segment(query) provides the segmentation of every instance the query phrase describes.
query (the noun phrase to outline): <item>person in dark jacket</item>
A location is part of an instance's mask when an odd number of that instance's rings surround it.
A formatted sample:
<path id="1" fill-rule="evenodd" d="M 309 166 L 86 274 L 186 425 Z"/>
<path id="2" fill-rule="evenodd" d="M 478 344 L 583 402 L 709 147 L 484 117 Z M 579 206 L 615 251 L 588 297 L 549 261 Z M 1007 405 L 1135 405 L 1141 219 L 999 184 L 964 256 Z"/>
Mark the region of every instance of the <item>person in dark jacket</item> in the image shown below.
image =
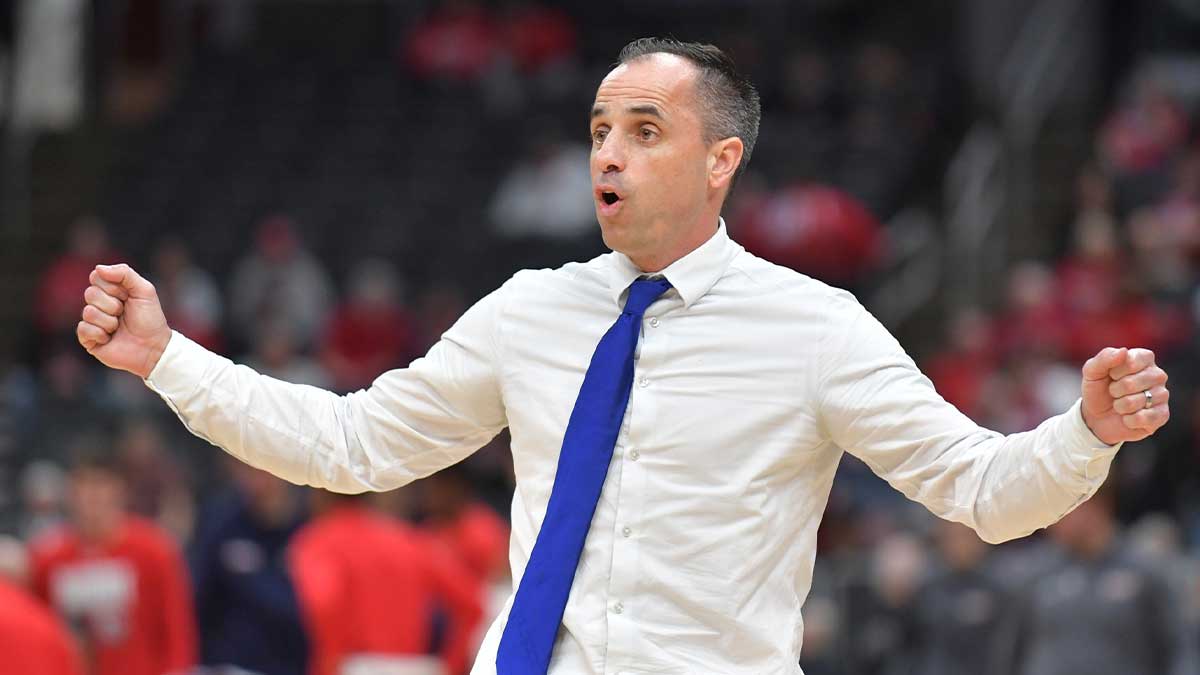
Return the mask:
<path id="1" fill-rule="evenodd" d="M 1132 673 L 1163 674 L 1174 673 L 1183 652 L 1180 610 L 1173 603 L 1164 581 L 1148 564 L 1136 558 L 1120 541 L 1112 491 L 1104 486 L 1094 497 L 1083 503 L 1048 531 L 1062 549 L 1063 560 L 1054 568 L 1027 584 L 1015 626 L 1015 662 L 1009 671 L 1017 675 L 1124 675 Z"/>
<path id="2" fill-rule="evenodd" d="M 929 580 L 917 596 L 914 613 L 915 623 L 914 675 L 958 675 L 964 673 L 983 675 L 1004 675 L 1005 653 L 1011 642 L 1007 639 L 1012 602 L 1008 592 L 986 570 L 988 547 L 973 531 L 959 524 L 945 521 L 937 526 L 937 544 L 944 569 Z"/>
<path id="3" fill-rule="evenodd" d="M 294 533 L 306 520 L 302 499 L 290 484 L 240 462 L 229 462 L 235 490 L 213 500 L 201 514 L 190 556 L 199 629 L 202 637 L 201 662 L 215 669 L 234 667 L 263 675 L 304 675 L 307 670 L 307 639 L 286 561 L 286 549 Z"/>

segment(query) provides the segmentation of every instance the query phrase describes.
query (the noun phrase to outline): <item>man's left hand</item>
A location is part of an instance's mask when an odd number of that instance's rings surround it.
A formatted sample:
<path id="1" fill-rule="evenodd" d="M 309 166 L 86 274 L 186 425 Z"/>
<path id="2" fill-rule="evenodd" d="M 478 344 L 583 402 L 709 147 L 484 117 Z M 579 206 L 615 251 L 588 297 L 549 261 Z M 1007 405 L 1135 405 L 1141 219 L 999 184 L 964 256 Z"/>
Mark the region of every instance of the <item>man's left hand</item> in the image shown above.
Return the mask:
<path id="1" fill-rule="evenodd" d="M 1122 442 L 1141 440 L 1151 435 L 1169 420 L 1169 391 L 1166 387 L 1167 374 L 1155 364 L 1155 355 L 1151 350 L 1137 348 L 1131 349 L 1110 347 L 1102 350 L 1084 364 L 1082 371 L 1082 413 L 1085 423 L 1102 442 L 1110 445 Z"/>

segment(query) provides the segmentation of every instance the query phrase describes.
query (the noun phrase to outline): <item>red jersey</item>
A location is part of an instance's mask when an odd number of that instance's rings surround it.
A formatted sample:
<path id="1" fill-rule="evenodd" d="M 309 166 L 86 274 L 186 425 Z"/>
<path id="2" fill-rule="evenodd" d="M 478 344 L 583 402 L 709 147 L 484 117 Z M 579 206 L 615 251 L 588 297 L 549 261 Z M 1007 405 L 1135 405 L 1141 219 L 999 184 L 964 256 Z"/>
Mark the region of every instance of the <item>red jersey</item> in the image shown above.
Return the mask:
<path id="1" fill-rule="evenodd" d="M 39 675 L 82 675 L 84 671 L 82 660 L 67 630 L 53 613 L 35 598 L 23 590 L 0 579 L 0 663 L 5 672 L 20 673 L 35 673 Z"/>
<path id="2" fill-rule="evenodd" d="M 110 542 L 99 545 L 84 543 L 74 531 L 64 529 L 41 538 L 32 545 L 35 591 L 74 626 L 83 640 L 95 675 L 161 675 L 186 671 L 196 663 L 196 632 L 187 570 L 174 543 L 165 532 L 149 521 L 130 516 Z"/>
<path id="3" fill-rule="evenodd" d="M 418 655 L 427 653 L 433 636 L 433 613 L 438 605 L 449 611 L 449 625 L 441 650 L 448 672 L 459 673 L 467 667 L 464 656 L 481 615 L 482 590 L 472 574 L 455 557 L 408 526 L 357 504 L 342 504 L 305 526 L 294 538 L 290 554 L 294 582 L 309 631 L 311 649 L 310 670 L 311 675 L 337 675 L 341 663 L 354 655 Z"/>
<path id="4" fill-rule="evenodd" d="M 432 526 L 429 531 L 433 538 L 447 547 L 473 572 L 481 583 L 487 583 L 508 573 L 508 548 L 510 532 L 506 523 L 494 510 L 483 504 L 475 503 L 466 506 L 458 516 L 449 522 Z"/>

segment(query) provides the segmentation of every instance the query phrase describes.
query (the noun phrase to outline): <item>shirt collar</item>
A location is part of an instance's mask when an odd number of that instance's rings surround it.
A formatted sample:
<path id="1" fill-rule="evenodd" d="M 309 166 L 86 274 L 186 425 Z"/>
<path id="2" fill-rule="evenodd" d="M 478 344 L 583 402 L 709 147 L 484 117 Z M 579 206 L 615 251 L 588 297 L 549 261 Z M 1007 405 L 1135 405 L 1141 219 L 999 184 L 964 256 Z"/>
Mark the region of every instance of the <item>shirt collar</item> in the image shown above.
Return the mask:
<path id="1" fill-rule="evenodd" d="M 694 302 L 707 293 L 723 274 L 736 251 L 736 247 L 729 238 L 722 218 L 714 235 L 694 250 L 671 264 L 659 273 L 648 275 L 637 267 L 627 255 L 613 251 L 610 275 L 610 293 L 619 307 L 622 303 L 622 297 L 633 281 L 642 276 L 665 276 L 682 298 L 685 308 L 689 308 Z"/>

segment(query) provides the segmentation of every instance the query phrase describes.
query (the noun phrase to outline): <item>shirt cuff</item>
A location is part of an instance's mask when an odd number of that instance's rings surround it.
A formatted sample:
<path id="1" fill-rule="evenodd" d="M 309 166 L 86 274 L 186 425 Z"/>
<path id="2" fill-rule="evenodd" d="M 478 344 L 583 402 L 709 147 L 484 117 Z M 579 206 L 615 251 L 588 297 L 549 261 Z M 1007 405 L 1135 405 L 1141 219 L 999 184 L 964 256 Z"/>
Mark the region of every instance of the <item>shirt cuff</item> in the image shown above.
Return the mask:
<path id="1" fill-rule="evenodd" d="M 211 360 L 219 357 L 177 331 L 172 330 L 172 334 L 163 353 L 149 375 L 144 381 L 147 387 L 171 403 L 172 399 L 189 396 L 201 382 Z"/>
<path id="2" fill-rule="evenodd" d="M 1107 475 L 1112 461 L 1123 443 L 1109 445 L 1100 440 L 1087 425 L 1082 416 L 1082 400 L 1078 399 L 1064 416 L 1065 422 L 1059 428 L 1072 465 L 1083 479 L 1097 487 Z"/>

